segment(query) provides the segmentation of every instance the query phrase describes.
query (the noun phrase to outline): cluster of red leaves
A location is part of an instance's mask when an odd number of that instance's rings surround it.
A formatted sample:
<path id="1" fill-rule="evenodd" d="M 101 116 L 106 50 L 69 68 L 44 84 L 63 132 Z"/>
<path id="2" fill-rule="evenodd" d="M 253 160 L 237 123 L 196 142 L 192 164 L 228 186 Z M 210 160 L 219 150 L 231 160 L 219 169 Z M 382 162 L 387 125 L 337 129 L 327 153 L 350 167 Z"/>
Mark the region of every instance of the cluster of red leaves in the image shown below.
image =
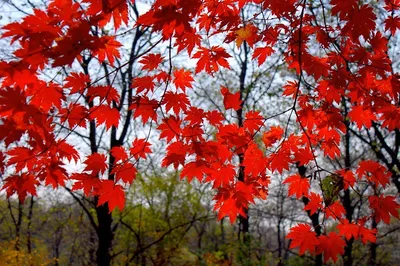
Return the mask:
<path id="1" fill-rule="evenodd" d="M 287 81 L 283 95 L 295 99 L 293 110 L 302 131 L 297 134 L 288 134 L 279 126 L 263 129 L 266 118 L 260 112 L 253 110 L 247 112 L 242 126 L 228 123 L 221 112 L 193 106 L 186 93 L 192 86 L 194 79 L 190 71 L 180 68 L 171 71 L 163 70 L 161 64 L 165 58 L 159 54 L 149 53 L 139 60 L 143 75 L 132 80 L 132 97 L 129 111 L 133 113 L 133 119 L 141 119 L 142 123 L 157 122 L 161 138 L 167 142 L 166 154 L 161 166 L 181 169 L 181 177 L 211 183 L 216 192 L 215 198 L 219 218 L 226 216 L 233 222 L 239 214 L 245 217 L 245 211 L 254 199 L 266 199 L 271 172 L 281 174 L 292 166 L 303 166 L 312 163 L 318 149 L 331 158 L 340 157 L 341 134 L 346 130 L 343 114 L 338 106 L 344 97 L 350 100 L 348 118 L 360 129 L 370 129 L 376 122 L 389 131 L 400 130 L 399 76 L 393 72 L 388 52 L 386 34 L 376 28 L 376 16 L 372 7 L 367 4 L 360 5 L 358 1 L 330 0 L 331 14 L 342 21 L 334 28 L 315 24 L 313 15 L 303 13 L 307 6 L 304 1 L 216 0 L 156 0 L 149 11 L 138 18 L 136 27 L 148 27 L 161 34 L 164 40 L 172 39 L 178 53 L 185 50 L 190 58 L 197 60 L 195 72 L 205 71 L 211 76 L 222 68 L 230 68 L 228 60 L 231 56 L 223 45 L 205 46 L 200 32 L 207 32 L 207 36 L 224 35 L 224 43 L 235 42 L 238 48 L 245 42 L 253 51 L 253 57 L 261 66 L 274 52 L 273 48 L 281 39 L 289 46 L 285 57 L 288 67 L 295 70 L 300 80 L 306 75 L 315 80 L 315 88 L 304 88 L 299 81 Z M 3 174 L 7 170 L 15 172 L 6 178 L 3 187 L 9 196 L 16 192 L 22 202 L 28 194 L 36 195 L 36 187 L 40 185 L 64 186 L 67 179 L 75 181 L 72 190 L 83 190 L 86 195 L 98 196 L 98 205 L 107 203 L 111 212 L 116 207 L 122 210 L 125 200 L 123 186 L 132 183 L 137 173 L 135 163 L 151 152 L 149 143 L 143 139 L 136 139 L 129 150 L 123 146 L 113 146 L 108 154 L 95 152 L 85 156 L 57 135 L 56 128 L 57 121 L 73 131 L 90 123 L 110 129 L 120 127 L 121 109 L 117 108 L 121 97 L 116 87 L 99 85 L 86 73 L 70 73 L 62 85 L 42 80 L 38 72 L 46 66 L 58 67 L 70 65 L 85 52 L 111 65 L 120 57 L 119 48 L 122 44 L 112 35 L 97 36 L 92 34 L 91 27 L 103 27 L 112 19 L 115 29 L 128 22 L 128 3 L 120 0 L 86 1 L 87 10 L 77 3 L 66 0 L 55 0 L 44 10 L 36 10 L 21 21 L 4 26 L 2 36 L 18 43 L 14 61 L 0 61 L 0 138 L 5 144 L 5 152 L 0 152 L 0 170 Z M 382 194 L 369 197 L 371 215 L 354 223 L 344 219 L 346 212 L 340 201 L 326 200 L 323 194 L 310 191 L 310 178 L 296 174 L 289 177 L 283 182 L 289 186 L 288 194 L 297 198 L 306 198 L 308 202 L 304 209 L 312 215 L 321 213 L 338 222 L 337 230 L 319 235 L 308 224 L 300 224 L 293 228 L 287 237 L 292 239 L 291 248 L 300 247 L 300 253 L 323 254 L 326 261 L 344 253 L 345 239 L 355 238 L 364 242 L 375 242 L 377 230 L 366 228 L 368 219 L 389 223 L 391 216 L 399 218 L 399 205 L 394 197 Z M 367 182 L 376 188 L 389 186 L 391 173 L 377 161 L 361 161 L 355 173 L 347 169 L 336 173 L 342 184 L 339 190 L 352 189 L 360 181 Z M 279 21 L 291 21 L 291 24 L 279 23 L 261 28 L 251 21 L 243 21 L 240 12 L 247 4 L 259 5 L 261 10 L 270 12 Z M 221 93 L 225 109 L 243 110 L 242 94 L 222 86 Z M 399 7 L 386 1 L 385 31 L 396 34 L 399 28 L 399 17 L 392 15 Z M 68 174 L 65 168 L 65 161 L 82 161 L 86 166 L 82 172 Z M 324 48 L 319 56 L 312 55 L 311 39 L 316 39 L 315 45 Z M 87 106 L 68 100 L 83 96 L 87 101 Z M 168 84 L 161 97 L 154 93 L 161 84 Z M 259 145 L 254 137 L 261 132 L 263 145 Z M 215 139 L 207 139 L 207 129 L 215 133 Z M 239 171 L 243 171 L 243 180 L 237 180 Z"/>

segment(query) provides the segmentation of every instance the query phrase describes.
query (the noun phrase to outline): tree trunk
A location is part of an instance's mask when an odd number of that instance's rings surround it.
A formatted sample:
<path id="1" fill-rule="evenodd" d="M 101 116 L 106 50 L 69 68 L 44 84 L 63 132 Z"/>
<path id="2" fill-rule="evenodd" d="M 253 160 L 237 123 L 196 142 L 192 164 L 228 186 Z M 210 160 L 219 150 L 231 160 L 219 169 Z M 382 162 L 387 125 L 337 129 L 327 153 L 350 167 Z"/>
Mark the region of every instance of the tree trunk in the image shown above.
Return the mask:
<path id="1" fill-rule="evenodd" d="M 98 245 L 96 253 L 96 261 L 98 266 L 111 266 L 111 250 L 114 234 L 112 230 L 112 215 L 113 214 L 109 213 L 108 204 L 103 204 L 103 205 L 96 207 L 96 212 L 98 220 L 98 227 L 97 231 L 98 241 Z"/>

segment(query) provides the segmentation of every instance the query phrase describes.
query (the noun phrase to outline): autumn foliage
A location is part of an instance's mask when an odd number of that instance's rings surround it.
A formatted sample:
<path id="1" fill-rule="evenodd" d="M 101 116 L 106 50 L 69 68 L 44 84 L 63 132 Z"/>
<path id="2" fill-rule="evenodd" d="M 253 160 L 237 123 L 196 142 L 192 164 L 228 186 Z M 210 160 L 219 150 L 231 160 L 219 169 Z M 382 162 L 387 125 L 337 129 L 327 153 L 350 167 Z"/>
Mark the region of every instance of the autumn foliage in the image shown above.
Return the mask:
<path id="1" fill-rule="evenodd" d="M 103 128 L 108 132 L 123 128 L 126 119 L 137 120 L 154 128 L 167 146 L 162 166 L 181 170 L 181 178 L 211 183 L 215 193 L 215 210 L 220 218 L 228 216 L 232 223 L 257 199 L 266 200 L 272 175 L 283 175 L 300 167 L 312 169 L 309 174 L 291 172 L 284 182 L 288 188 L 288 194 L 307 203 L 303 209 L 311 215 L 324 216 L 317 235 L 315 226 L 299 224 L 290 229 L 291 248 L 299 248 L 299 253 L 322 254 L 325 261 L 338 259 L 344 252 L 346 241 L 353 238 L 365 244 L 376 241 L 377 229 L 369 227 L 372 221 L 390 224 L 392 217 L 399 218 L 398 191 L 391 190 L 396 164 L 390 170 L 378 160 L 363 160 L 351 169 L 345 167 L 335 172 L 325 171 L 318 163 L 321 157 L 336 159 L 342 157 L 340 146 L 348 122 L 360 130 L 378 127 L 394 133 L 400 131 L 400 80 L 388 54 L 388 39 L 398 37 L 400 1 L 380 1 L 379 8 L 385 15 L 384 20 L 378 19 L 374 6 L 351 0 L 331 0 L 320 4 L 319 10 L 325 19 L 320 21 L 311 10 L 314 1 L 206 0 L 156 0 L 149 11 L 140 16 L 133 27 L 137 29 L 148 29 L 159 34 L 159 44 L 172 45 L 174 53 L 183 54 L 196 62 L 194 73 L 186 69 L 162 63 L 171 61 L 170 56 L 148 51 L 137 58 L 143 74 L 133 78 L 130 94 L 121 94 L 117 88 L 103 85 L 102 79 L 94 79 L 89 73 L 71 72 L 59 84 L 38 74 L 46 67 L 57 69 L 83 62 L 84 54 L 90 54 L 100 62 L 112 66 L 120 59 L 122 44 L 112 30 L 100 36 L 93 34 L 93 28 L 118 27 L 129 24 L 128 3 L 124 0 L 82 1 L 54 0 L 43 10 L 36 9 L 21 20 L 4 26 L 1 35 L 15 45 L 14 60 L 0 61 L 0 139 L 4 144 L 0 157 L 0 172 L 5 178 L 2 188 L 10 196 L 16 193 L 22 202 L 28 195 L 36 195 L 38 186 L 69 186 L 73 190 L 82 190 L 86 196 L 97 196 L 99 205 L 107 203 L 110 211 L 117 207 L 123 210 L 125 201 L 124 188 L 133 182 L 138 171 L 136 162 L 146 159 L 152 152 L 149 138 L 137 138 L 131 143 L 116 143 L 108 152 L 98 151 L 89 154 L 78 150 L 69 142 L 72 135 L 59 134 L 60 124 L 71 131 L 92 127 Z M 214 74 L 222 69 L 231 69 L 231 56 L 225 45 L 231 43 L 238 48 L 245 44 L 252 50 L 252 59 L 262 66 L 279 46 L 285 47 L 284 62 L 297 79 L 285 80 L 282 96 L 292 100 L 292 106 L 285 113 L 296 119 L 299 130 L 291 133 L 286 125 L 270 126 L 267 117 L 257 110 L 247 110 L 242 124 L 228 122 L 220 110 L 208 110 L 192 105 L 188 95 L 201 71 L 212 79 Z M 358 184 L 367 184 L 372 192 L 368 199 L 369 215 L 352 222 L 346 218 L 346 210 L 336 196 L 346 190 L 356 193 Z M 225 109 L 232 113 L 244 109 L 240 93 L 233 88 L 221 87 L 220 91 Z M 70 173 L 66 168 L 66 162 L 83 163 L 82 171 Z M 244 20 L 240 14 L 247 6 L 254 6 L 250 19 Z M 220 44 L 206 44 L 209 38 L 219 38 Z M 261 24 L 265 13 L 275 19 Z M 340 107 L 346 98 L 347 114 Z M 245 180 L 236 179 L 242 170 Z M 336 182 L 322 182 L 329 177 Z M 331 23 L 332 17 L 339 22 Z"/>

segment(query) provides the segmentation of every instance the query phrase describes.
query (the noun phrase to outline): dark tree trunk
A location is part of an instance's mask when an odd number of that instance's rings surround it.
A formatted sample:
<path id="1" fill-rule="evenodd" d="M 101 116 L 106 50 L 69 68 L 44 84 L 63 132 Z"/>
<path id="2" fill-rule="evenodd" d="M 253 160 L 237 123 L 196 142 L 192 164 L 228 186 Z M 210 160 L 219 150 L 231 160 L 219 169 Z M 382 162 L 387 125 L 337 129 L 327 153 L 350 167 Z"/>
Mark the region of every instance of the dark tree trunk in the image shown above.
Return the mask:
<path id="1" fill-rule="evenodd" d="M 104 204 L 96 208 L 96 212 L 98 219 L 98 227 L 97 231 L 98 241 L 98 245 L 96 253 L 96 259 L 97 265 L 102 266 L 111 266 L 111 250 L 113 238 L 114 236 L 112 228 L 112 217 L 110 212 L 109 214 L 108 204 Z"/>

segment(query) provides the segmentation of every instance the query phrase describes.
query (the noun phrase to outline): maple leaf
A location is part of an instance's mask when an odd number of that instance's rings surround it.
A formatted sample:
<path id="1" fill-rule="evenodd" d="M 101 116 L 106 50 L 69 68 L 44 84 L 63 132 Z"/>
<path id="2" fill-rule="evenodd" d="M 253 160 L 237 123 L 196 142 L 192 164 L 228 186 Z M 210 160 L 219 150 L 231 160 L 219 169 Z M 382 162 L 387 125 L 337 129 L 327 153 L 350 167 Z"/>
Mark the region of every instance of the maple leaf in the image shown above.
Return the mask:
<path id="1" fill-rule="evenodd" d="M 236 171 L 234 166 L 231 164 L 222 164 L 218 162 L 212 164 L 210 169 L 207 172 L 207 176 L 206 181 L 214 181 L 213 186 L 214 188 L 219 187 L 223 187 L 229 185 L 234 179 L 236 175 Z"/>
<path id="2" fill-rule="evenodd" d="M 84 194 L 87 196 L 91 195 L 92 191 L 98 191 L 99 188 L 101 184 L 101 180 L 98 177 L 91 174 L 85 173 L 76 173 L 72 175 L 71 175 L 70 179 L 75 180 L 74 185 L 73 183 L 72 189 L 73 191 L 83 189 Z"/>
<path id="3" fill-rule="evenodd" d="M 282 88 L 284 88 L 283 95 L 286 96 L 291 96 L 294 98 L 296 97 L 296 93 L 298 89 L 298 83 L 294 81 L 290 81 Z"/>
<path id="4" fill-rule="evenodd" d="M 239 210 L 236 206 L 236 202 L 234 198 L 230 197 L 228 199 L 224 199 L 220 204 L 215 204 L 214 209 L 214 211 L 218 209 L 218 218 L 220 221 L 223 217 L 228 216 L 230 220 L 231 223 L 233 224 L 239 212 Z"/>
<path id="5" fill-rule="evenodd" d="M 262 140 L 266 147 L 269 147 L 277 141 L 280 140 L 284 133 L 283 129 L 281 127 L 277 126 L 272 126 L 269 131 L 264 133 L 262 139 Z"/>
<path id="6" fill-rule="evenodd" d="M 115 37 L 111 36 L 101 36 L 96 42 L 96 47 L 93 51 L 94 56 L 98 56 L 97 57 L 100 62 L 104 62 L 105 58 L 107 58 L 111 66 L 113 66 L 116 58 L 120 58 L 120 54 L 118 50 L 118 48 L 122 46 L 121 42 L 116 41 Z"/>
<path id="7" fill-rule="evenodd" d="M 302 255 L 308 250 L 311 254 L 315 254 L 316 247 L 318 246 L 320 242 L 317 237 L 316 233 L 312 230 L 311 226 L 307 224 L 299 224 L 296 226 L 291 228 L 289 233 L 287 234 L 286 238 L 291 239 L 290 248 L 295 248 L 299 247 L 299 254 Z"/>
<path id="8" fill-rule="evenodd" d="M 330 2 L 333 7 L 331 13 L 335 16 L 339 14 L 339 16 L 342 20 L 346 20 L 349 19 L 349 18 L 353 12 L 357 7 L 358 1 L 356 0 L 343 1 L 341 0 L 331 0 Z"/>
<path id="9" fill-rule="evenodd" d="M 115 174 L 116 180 L 117 181 L 122 180 L 123 182 L 131 184 L 136 177 L 137 171 L 133 164 L 128 162 L 128 163 L 119 164 L 115 166 L 111 172 L 111 174 Z"/>
<path id="10" fill-rule="evenodd" d="M 184 165 L 184 166 L 181 172 L 180 177 L 182 179 L 187 176 L 188 181 L 191 182 L 193 178 L 195 178 L 201 182 L 202 182 L 205 172 L 208 172 L 208 167 L 206 162 L 199 160 L 194 161 L 196 162 L 190 162 Z"/>
<path id="11" fill-rule="evenodd" d="M 221 89 L 221 93 L 223 96 L 223 100 L 226 111 L 227 110 L 233 108 L 231 109 L 238 110 L 242 108 L 242 106 L 241 105 L 243 101 L 239 98 L 241 97 L 240 92 L 232 93 L 229 92 L 228 88 L 222 86 Z"/>
<path id="12" fill-rule="evenodd" d="M 345 190 L 349 188 L 350 187 L 354 187 L 356 180 L 356 179 L 353 172 L 349 170 L 343 169 L 336 172 L 342 177 L 344 182 L 343 181 L 343 186 Z"/>
<path id="13" fill-rule="evenodd" d="M 351 223 L 346 219 L 341 221 L 341 222 L 337 227 L 339 231 L 339 234 L 343 236 L 348 240 L 349 240 L 353 237 L 356 239 L 361 239 L 361 240 L 365 245 L 369 240 L 369 242 L 374 243 L 376 242 L 376 229 L 370 229 L 366 228 L 363 224 L 354 223 Z"/>
<path id="14" fill-rule="evenodd" d="M 1 117 L 5 117 L 19 111 L 23 111 L 23 106 L 26 105 L 26 98 L 24 94 L 21 90 L 12 88 L 8 88 L 4 89 L 0 89 L 0 115 Z"/>
<path id="15" fill-rule="evenodd" d="M 68 77 L 67 76 L 65 80 L 66 82 L 64 85 L 65 88 L 71 88 L 70 93 L 70 94 L 77 93 L 83 93 L 83 92 L 86 88 L 90 82 L 90 77 L 87 75 L 83 73 L 79 73 L 73 72 L 74 73 L 70 73 Z"/>
<path id="16" fill-rule="evenodd" d="M 155 85 L 154 81 L 154 77 L 150 76 L 145 76 L 143 77 L 137 77 L 132 80 L 132 87 L 135 88 L 136 88 L 136 93 L 138 94 L 144 91 L 146 95 L 148 91 L 154 91 Z"/>
<path id="17" fill-rule="evenodd" d="M 91 171 L 93 175 L 97 175 L 99 173 L 104 173 L 108 167 L 107 163 L 106 162 L 106 157 L 104 154 L 94 153 L 90 155 L 89 155 L 85 161 L 84 160 L 84 164 L 86 164 L 86 166 L 84 169 L 84 171 Z"/>
<path id="18" fill-rule="evenodd" d="M 182 69 L 178 69 L 173 72 L 174 77 L 173 82 L 177 88 L 180 88 L 184 93 L 186 90 L 186 88 L 191 88 L 192 86 L 192 84 L 191 84 L 194 80 L 190 71 Z"/>
<path id="19" fill-rule="evenodd" d="M 114 146 L 110 151 L 111 155 L 115 158 L 116 161 L 124 161 L 128 160 L 128 156 L 124 147 L 122 146 Z"/>
<path id="20" fill-rule="evenodd" d="M 167 149 L 167 153 L 165 157 L 162 162 L 162 166 L 165 167 L 169 166 L 169 165 L 173 164 L 176 169 L 180 165 L 184 165 L 185 160 L 187 152 L 188 152 L 188 146 L 184 144 L 180 141 L 178 141 L 168 145 Z"/>
<path id="21" fill-rule="evenodd" d="M 191 106 L 190 106 L 186 112 L 185 111 L 186 116 L 185 120 L 189 121 L 189 124 L 190 126 L 199 125 L 203 122 L 203 118 L 205 117 L 204 110 L 202 109 Z"/>
<path id="22" fill-rule="evenodd" d="M 201 47 L 198 52 L 195 53 L 192 58 L 199 58 L 199 62 L 198 60 L 195 71 L 198 73 L 204 70 L 208 73 L 212 74 L 213 73 L 218 71 L 220 66 L 226 68 L 231 69 L 227 60 L 230 56 L 225 50 L 224 48 L 218 46 L 214 46 L 210 48 L 212 49 L 206 49 L 208 48 Z"/>
<path id="23" fill-rule="evenodd" d="M 304 208 L 305 211 L 309 211 L 310 213 L 310 215 L 312 215 L 322 208 L 322 197 L 314 192 L 311 192 L 308 197 L 309 201 L 305 207 Z"/>
<path id="24" fill-rule="evenodd" d="M 48 112 L 53 106 L 57 108 L 58 110 L 61 109 L 61 100 L 65 98 L 62 92 L 62 88 L 56 84 L 52 83 L 47 84 L 43 83 L 39 83 L 36 88 L 33 89 L 33 95 L 30 101 L 31 104 L 37 106 L 37 107 L 45 112 Z"/>
<path id="25" fill-rule="evenodd" d="M 89 101 L 91 102 L 97 97 L 99 97 L 99 100 L 102 104 L 102 102 L 106 101 L 109 106 L 114 101 L 117 105 L 119 102 L 119 94 L 117 90 L 111 86 L 92 86 L 88 88 L 88 90 L 86 96 L 89 97 Z"/>
<path id="26" fill-rule="evenodd" d="M 130 154 L 137 160 L 140 158 L 146 159 L 147 155 L 147 154 L 151 153 L 151 149 L 150 148 L 151 144 L 144 139 L 136 139 L 132 142 L 132 146 L 130 149 Z"/>
<path id="27" fill-rule="evenodd" d="M 369 199 L 369 204 L 370 206 L 374 211 L 376 222 L 380 222 L 381 220 L 387 224 L 391 223 L 390 222 L 390 216 L 397 217 L 395 218 L 400 219 L 399 213 L 400 205 L 396 202 L 396 198 L 393 196 L 378 195 L 380 196 L 370 196 Z"/>
<path id="28" fill-rule="evenodd" d="M 246 129 L 252 134 L 256 131 L 260 130 L 261 126 L 263 126 L 264 122 L 264 118 L 261 116 L 259 111 L 250 111 L 246 113 L 246 118 L 243 125 L 245 129 Z"/>
<path id="29" fill-rule="evenodd" d="M 70 103 L 70 105 L 66 108 L 62 108 L 60 111 L 60 119 L 62 123 L 67 122 L 68 122 L 69 128 L 72 129 L 78 126 L 83 127 L 81 128 L 86 128 L 86 124 L 89 112 L 86 107 L 76 103 Z"/>
<path id="30" fill-rule="evenodd" d="M 258 28 L 251 23 L 250 23 L 235 31 L 236 37 L 236 46 L 239 48 L 245 40 L 250 47 L 254 46 L 255 41 L 256 43 L 259 37 L 257 33 L 258 32 Z"/>
<path id="31" fill-rule="evenodd" d="M 255 48 L 253 54 L 252 59 L 258 58 L 257 59 L 259 67 L 260 66 L 264 63 L 267 57 L 274 53 L 274 49 L 269 46 L 264 46 L 266 47 L 261 47 Z"/>
<path id="32" fill-rule="evenodd" d="M 118 110 L 116 108 L 112 108 L 106 105 L 99 105 L 101 106 L 96 106 L 92 107 L 89 111 L 90 112 L 89 117 L 89 118 L 93 120 L 96 119 L 98 125 L 105 124 L 107 130 L 113 127 L 117 128 L 119 123 L 120 114 Z"/>
<path id="33" fill-rule="evenodd" d="M 157 69 L 158 67 L 164 59 L 160 54 L 156 54 L 152 53 L 144 56 L 142 58 L 139 62 L 139 63 L 143 64 L 142 69 L 145 70 L 151 71 Z"/>
<path id="34" fill-rule="evenodd" d="M 15 147 L 7 152 L 7 156 L 8 154 L 10 156 L 8 160 L 7 165 L 14 165 L 15 163 L 15 171 L 18 172 L 22 170 L 26 167 L 28 168 L 26 169 L 31 169 L 36 165 L 37 159 L 32 149 L 31 149 L 24 147 Z"/>
<path id="35" fill-rule="evenodd" d="M 166 108 L 166 112 L 167 112 L 172 108 L 175 114 L 179 114 L 180 110 L 185 111 L 190 104 L 189 100 L 186 94 L 184 93 L 176 93 L 169 91 L 165 93 L 164 98 L 162 103 Z"/>
<path id="36" fill-rule="evenodd" d="M 332 259 L 335 264 L 338 258 L 338 255 L 343 255 L 344 253 L 344 248 L 346 245 L 345 241 L 335 232 L 331 232 L 327 235 L 323 235 L 319 236 L 319 243 L 317 247 L 317 253 L 323 253 L 324 255 L 324 260 L 325 264 L 329 259 Z"/>
<path id="37" fill-rule="evenodd" d="M 80 157 L 78 152 L 72 145 L 68 144 L 65 140 L 62 140 L 58 142 L 56 146 L 57 147 L 57 151 L 60 157 L 63 158 L 68 159 L 66 160 L 71 161 L 73 160 L 77 163 Z"/>
<path id="38" fill-rule="evenodd" d="M 283 184 L 289 184 L 289 188 L 288 192 L 289 196 L 294 195 L 299 199 L 300 198 L 304 195 L 308 196 L 308 191 L 310 187 L 310 184 L 307 178 L 304 178 L 297 174 L 295 175 L 290 176 L 284 180 Z"/>
<path id="39" fill-rule="evenodd" d="M 267 161 L 262 152 L 255 143 L 252 142 L 248 147 L 245 152 L 243 161 L 244 171 L 246 176 L 251 176 L 249 175 L 257 176 L 261 173 L 265 171 L 267 167 Z"/>
<path id="40" fill-rule="evenodd" d="M 156 111 L 159 106 L 158 100 L 150 99 L 146 96 L 138 96 L 133 99 L 133 103 L 132 104 L 129 108 L 131 110 L 135 110 L 134 115 L 133 113 L 134 118 L 140 117 L 141 115 L 143 124 L 145 124 L 149 119 L 153 120 L 157 120 L 157 116 Z"/>
<path id="41" fill-rule="evenodd" d="M 216 110 L 212 110 L 214 111 L 209 111 L 205 114 L 206 118 L 209 122 L 210 124 L 214 126 L 218 126 L 222 125 L 222 122 L 224 118 L 221 112 L 220 112 Z"/>
<path id="42" fill-rule="evenodd" d="M 390 31 L 392 35 L 396 35 L 395 34 L 398 29 L 400 29 L 400 18 L 396 16 L 390 16 L 386 18 L 385 23 L 385 28 L 386 32 L 388 30 Z"/>
<path id="43" fill-rule="evenodd" d="M 47 163 L 46 167 L 41 170 L 38 174 L 39 179 L 43 181 L 45 181 L 45 185 L 52 185 L 54 189 L 58 187 L 59 185 L 64 186 L 65 186 L 65 181 L 68 177 L 68 175 L 66 169 L 62 167 L 64 164 L 58 161 L 52 160 Z"/>
<path id="44" fill-rule="evenodd" d="M 165 138 L 167 142 L 168 143 L 175 138 L 178 140 L 182 131 L 181 126 L 181 120 L 178 118 L 174 116 L 171 116 L 162 120 L 164 121 L 156 128 L 161 131 L 160 138 Z"/>
<path id="45" fill-rule="evenodd" d="M 356 106 L 354 106 L 348 115 L 350 119 L 356 123 L 358 128 L 361 130 L 363 124 L 366 128 L 370 128 L 372 126 L 372 122 L 377 119 L 377 118 L 374 113 L 370 110 L 360 105 Z"/>
<path id="46" fill-rule="evenodd" d="M 35 179 L 35 178 L 32 174 L 24 173 L 20 174 L 22 175 L 13 175 L 8 177 L 4 180 L 4 184 L 2 190 L 6 190 L 7 196 L 8 198 L 16 192 L 21 203 L 23 203 L 28 193 L 33 196 L 36 196 L 36 188 L 39 184 L 39 181 Z"/>
<path id="47" fill-rule="evenodd" d="M 347 34 L 351 36 L 353 40 L 358 40 L 361 35 L 365 39 L 369 39 L 370 33 L 376 27 L 375 21 L 377 17 L 374 13 L 372 7 L 368 5 L 362 5 L 361 7 L 353 9 L 351 13 L 351 19 L 347 21 L 346 25 L 343 27 L 342 32 L 345 36 Z"/>
<path id="48" fill-rule="evenodd" d="M 114 184 L 114 181 L 110 180 L 105 180 L 103 181 L 102 181 L 98 191 L 99 196 L 97 206 L 100 206 L 106 203 L 108 203 L 109 214 L 110 213 L 111 213 L 117 206 L 120 212 L 124 209 L 125 201 L 125 194 L 122 186 Z"/>
<path id="49" fill-rule="evenodd" d="M 325 207 L 325 211 L 326 215 L 327 218 L 331 217 L 335 219 L 340 219 L 346 212 L 346 211 L 340 201 L 336 201 Z"/>
<path id="50" fill-rule="evenodd" d="M 283 172 L 283 170 L 289 170 L 290 154 L 288 150 L 280 149 L 279 151 L 275 153 L 270 156 L 270 167 L 272 171 L 273 171 L 277 170 L 281 175 Z"/>
<path id="51" fill-rule="evenodd" d="M 364 176 L 371 182 L 377 185 L 381 184 L 385 189 L 386 185 L 390 183 L 390 176 L 391 176 L 388 170 L 383 166 L 377 162 L 370 160 L 364 160 L 359 163 L 359 167 L 356 172 L 361 179 Z"/>

